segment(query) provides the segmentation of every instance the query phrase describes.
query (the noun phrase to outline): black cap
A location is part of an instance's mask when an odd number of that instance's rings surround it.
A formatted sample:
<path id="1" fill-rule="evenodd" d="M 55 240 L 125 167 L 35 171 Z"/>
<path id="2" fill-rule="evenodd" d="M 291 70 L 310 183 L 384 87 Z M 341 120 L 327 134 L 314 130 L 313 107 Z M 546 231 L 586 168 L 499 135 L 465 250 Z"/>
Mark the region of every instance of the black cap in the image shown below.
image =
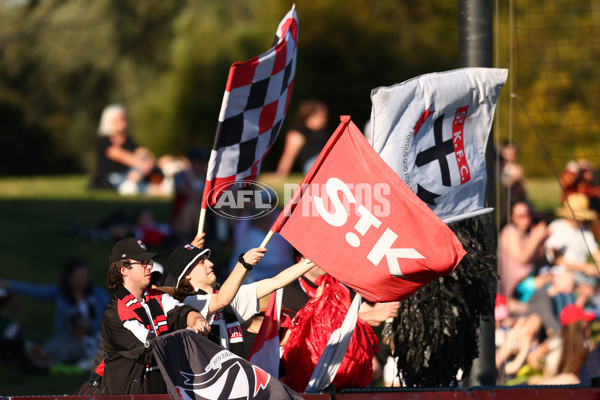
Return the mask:
<path id="1" fill-rule="evenodd" d="M 159 257 L 159 253 L 148 252 L 145 245 L 142 241 L 135 238 L 120 239 L 114 246 L 108 259 L 111 264 L 117 261 L 129 259 L 140 261 L 145 261 Z"/>
<path id="2" fill-rule="evenodd" d="M 199 260 L 210 257 L 210 249 L 204 249 L 198 248 L 190 244 L 186 244 L 177 248 L 172 252 L 167 261 L 167 269 L 172 277 L 175 279 L 175 286 L 177 287 L 180 280 L 185 274 L 188 269 L 196 264 Z"/>

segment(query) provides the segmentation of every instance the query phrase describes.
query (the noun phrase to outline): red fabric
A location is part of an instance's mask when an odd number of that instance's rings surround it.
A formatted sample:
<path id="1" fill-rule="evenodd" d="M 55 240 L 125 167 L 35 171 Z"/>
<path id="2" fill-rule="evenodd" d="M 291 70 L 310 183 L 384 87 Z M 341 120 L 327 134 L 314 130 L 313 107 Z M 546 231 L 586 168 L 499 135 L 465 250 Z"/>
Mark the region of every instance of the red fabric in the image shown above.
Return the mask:
<path id="1" fill-rule="evenodd" d="M 101 376 L 103 376 L 103 374 L 105 366 L 104 360 L 101 360 L 101 361 L 97 367 L 94 370 L 95 373 Z"/>
<path id="2" fill-rule="evenodd" d="M 409 296 L 421 286 L 451 272 L 466 253 L 454 234 L 378 155 L 348 117 L 342 117 L 342 122 L 330 139 L 300 186 L 306 190 L 297 190 L 271 229 L 279 233 L 293 246 L 323 269 L 361 294 L 365 299 L 375 302 L 395 301 Z M 324 203 L 324 211 L 316 207 L 319 200 Z"/>
<path id="3" fill-rule="evenodd" d="M 341 327 L 351 302 L 349 292 L 336 279 L 329 275 L 321 276 L 323 291 L 321 295 L 309 301 L 303 308 L 299 310 L 294 319 L 296 323 L 284 347 L 282 358 L 286 366 L 286 384 L 294 390 L 301 392 L 305 389 L 333 331 Z M 355 330 L 344 358 L 333 381 L 337 390 L 351 387 L 356 388 L 365 387 L 370 384 L 372 377 L 372 359 L 378 347 L 378 340 L 372 328 L 364 321 L 358 318 Z"/>
<path id="4" fill-rule="evenodd" d="M 300 285 L 303 290 L 311 299 L 315 297 L 317 289 L 308 284 L 308 282 L 306 281 L 301 277 L 297 279 Z"/>
<path id="5" fill-rule="evenodd" d="M 279 328 L 280 316 L 277 312 L 277 292 L 273 292 L 265 312 L 263 321 L 255 339 L 248 358 L 250 362 L 254 364 L 273 375 L 278 377 L 280 357 L 279 334 Z"/>

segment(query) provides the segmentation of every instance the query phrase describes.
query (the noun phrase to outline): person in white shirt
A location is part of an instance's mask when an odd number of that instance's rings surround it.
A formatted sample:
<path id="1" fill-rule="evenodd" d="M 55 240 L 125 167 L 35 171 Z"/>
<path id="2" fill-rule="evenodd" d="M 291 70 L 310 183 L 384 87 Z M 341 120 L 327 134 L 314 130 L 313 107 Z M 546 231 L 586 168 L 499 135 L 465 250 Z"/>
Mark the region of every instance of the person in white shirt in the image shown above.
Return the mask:
<path id="1" fill-rule="evenodd" d="M 175 249 L 167 261 L 167 268 L 176 282 L 176 286 L 173 296 L 184 303 L 197 309 L 205 316 L 211 325 L 211 330 L 208 338 L 241 357 L 246 358 L 241 324 L 260 312 L 260 299 L 268 295 L 298 278 L 312 268 L 314 264 L 309 261 L 304 260 L 286 269 L 274 277 L 243 285 L 242 284 L 252 269 L 263 257 L 267 250 L 266 248 L 255 248 L 239 255 L 238 260 L 230 275 L 217 291 L 217 278 L 213 270 L 214 264 L 209 260 L 210 250 L 195 246 L 190 243 Z M 194 244 L 202 243 L 196 237 Z"/>

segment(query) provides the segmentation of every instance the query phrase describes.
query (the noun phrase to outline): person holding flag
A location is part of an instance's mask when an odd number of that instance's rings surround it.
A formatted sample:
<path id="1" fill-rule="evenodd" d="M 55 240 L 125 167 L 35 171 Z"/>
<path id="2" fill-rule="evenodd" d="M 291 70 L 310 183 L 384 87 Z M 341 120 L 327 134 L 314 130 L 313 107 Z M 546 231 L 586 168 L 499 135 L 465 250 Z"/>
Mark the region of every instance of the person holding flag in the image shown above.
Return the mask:
<path id="1" fill-rule="evenodd" d="M 115 294 L 105 311 L 102 323 L 102 336 L 105 351 L 103 359 L 104 367 L 102 382 L 102 394 L 155 394 L 166 393 L 166 385 L 157 365 L 152 346 L 153 340 L 162 335 L 181 329 L 188 328 L 203 335 L 208 333 L 209 327 L 205 318 L 193 308 L 182 304 L 164 292 L 151 288 L 151 270 L 154 260 L 160 254 L 147 251 L 145 243 L 134 238 L 126 238 L 115 243 L 109 258 L 110 266 L 107 276 L 108 289 Z"/>
<path id="2" fill-rule="evenodd" d="M 260 299 L 285 286 L 298 278 L 315 266 L 308 260 L 303 260 L 289 267 L 274 277 L 243 285 L 242 284 L 253 268 L 263 257 L 267 250 L 265 247 L 254 248 L 240 255 L 234 268 L 219 290 L 217 290 L 217 278 L 213 271 L 213 264 L 209 259 L 211 250 L 187 244 L 175 249 L 167 261 L 167 269 L 176 282 L 173 296 L 178 300 L 199 310 L 207 319 L 211 325 L 211 331 L 208 338 L 241 357 L 246 358 L 241 324 L 260 312 Z M 193 243 L 202 243 L 198 236 Z"/>

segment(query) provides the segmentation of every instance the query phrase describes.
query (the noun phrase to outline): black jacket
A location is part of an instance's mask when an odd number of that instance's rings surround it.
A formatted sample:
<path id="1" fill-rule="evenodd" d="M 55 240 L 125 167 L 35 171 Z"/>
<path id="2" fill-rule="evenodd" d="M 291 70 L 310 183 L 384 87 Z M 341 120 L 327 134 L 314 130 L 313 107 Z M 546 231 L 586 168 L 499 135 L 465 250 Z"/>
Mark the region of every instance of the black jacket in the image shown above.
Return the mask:
<path id="1" fill-rule="evenodd" d="M 105 310 L 102 326 L 102 336 L 105 347 L 105 368 L 102 381 L 102 394 L 159 394 L 166 393 L 166 385 L 157 366 L 152 349 L 152 341 L 156 336 L 153 331 L 150 321 L 144 308 L 127 289 L 121 286 L 117 290 L 113 298 Z M 144 292 L 144 300 L 150 311 L 158 335 L 167 333 L 187 327 L 187 316 L 190 311 L 196 311 L 191 307 L 180 303 L 164 292 L 153 289 L 149 289 Z"/>

